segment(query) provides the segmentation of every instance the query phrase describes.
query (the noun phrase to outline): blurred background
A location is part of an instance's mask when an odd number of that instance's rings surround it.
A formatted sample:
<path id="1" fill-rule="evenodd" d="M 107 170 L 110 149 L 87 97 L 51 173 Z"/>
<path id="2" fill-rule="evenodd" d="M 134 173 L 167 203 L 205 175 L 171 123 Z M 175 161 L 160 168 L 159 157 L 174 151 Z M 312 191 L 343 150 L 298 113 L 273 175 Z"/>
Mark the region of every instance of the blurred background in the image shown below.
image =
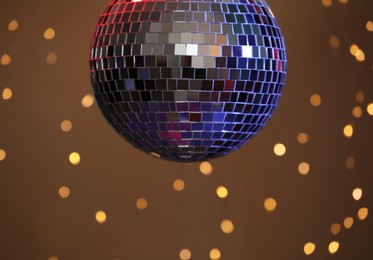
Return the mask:
<path id="1" fill-rule="evenodd" d="M 99 16 L 108 0 L 86 1 L 70 1 L 4 1 L 0 13 L 0 252 L 0 259 L 70 260 L 227 259 L 231 260 L 372 259 L 373 225 L 369 210 L 373 208 L 373 137 L 373 76 L 372 72 L 373 40 L 373 0 L 296 0 L 268 1 L 285 35 L 289 62 L 287 83 L 279 108 L 264 130 L 242 149 L 226 157 L 200 164 L 181 164 L 163 161 L 140 152 L 125 142 L 105 121 L 93 99 L 88 62 L 90 39 Z"/>

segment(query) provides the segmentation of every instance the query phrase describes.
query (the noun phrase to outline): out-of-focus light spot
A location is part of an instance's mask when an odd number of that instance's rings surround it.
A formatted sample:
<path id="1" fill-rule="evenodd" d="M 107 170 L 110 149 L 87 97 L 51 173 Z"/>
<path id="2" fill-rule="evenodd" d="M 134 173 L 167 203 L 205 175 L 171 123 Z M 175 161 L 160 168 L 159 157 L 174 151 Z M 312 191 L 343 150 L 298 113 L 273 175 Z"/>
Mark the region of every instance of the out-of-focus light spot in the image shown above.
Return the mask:
<path id="1" fill-rule="evenodd" d="M 64 120 L 62 121 L 60 126 L 62 131 L 65 132 L 70 132 L 72 129 L 72 122 L 69 120 Z"/>
<path id="2" fill-rule="evenodd" d="M 6 154 L 5 150 L 1 149 L 0 150 L 0 162 L 4 160 L 6 158 Z"/>
<path id="3" fill-rule="evenodd" d="M 334 235 L 336 235 L 340 233 L 341 229 L 341 225 L 337 223 L 334 223 L 331 227 L 331 233 Z"/>
<path id="4" fill-rule="evenodd" d="M 355 54 L 355 57 L 357 61 L 361 62 L 365 61 L 365 54 L 363 50 L 359 49 Z"/>
<path id="5" fill-rule="evenodd" d="M 187 260 L 191 259 L 191 257 L 192 255 L 190 250 L 188 249 L 182 249 L 180 252 L 179 256 L 181 260 Z"/>
<path id="6" fill-rule="evenodd" d="M 234 230 L 234 225 L 231 220 L 227 219 L 226 219 L 221 222 L 221 229 L 225 234 L 229 234 L 233 232 Z"/>
<path id="7" fill-rule="evenodd" d="M 286 146 L 283 144 L 281 143 L 279 143 L 275 145 L 274 148 L 274 153 L 278 156 L 280 157 L 281 156 L 285 155 L 286 151 Z"/>
<path id="8" fill-rule="evenodd" d="M 95 100 L 94 96 L 92 94 L 88 94 L 86 95 L 82 98 L 82 99 L 81 103 L 83 107 L 88 108 L 92 106 L 94 104 Z"/>
<path id="9" fill-rule="evenodd" d="M 313 94 L 310 98 L 310 102 L 312 106 L 317 107 L 319 107 L 321 105 L 322 101 L 321 96 L 318 94 Z"/>
<path id="10" fill-rule="evenodd" d="M 227 188 L 223 186 L 218 186 L 216 190 L 216 194 L 217 194 L 219 198 L 223 199 L 227 197 L 229 193 Z"/>
<path id="11" fill-rule="evenodd" d="M 368 114 L 372 116 L 373 116 L 373 103 L 369 103 L 371 104 L 368 104 L 367 109 Z"/>
<path id="12" fill-rule="evenodd" d="M 340 42 L 339 38 L 335 35 L 331 35 L 333 36 L 330 36 L 329 41 L 330 46 L 336 49 L 340 47 Z"/>
<path id="13" fill-rule="evenodd" d="M 346 168 L 350 169 L 351 170 L 354 168 L 355 164 L 355 158 L 352 156 L 348 156 L 350 157 L 347 157 L 345 162 Z"/>
<path id="14" fill-rule="evenodd" d="M 339 242 L 335 241 L 334 241 L 330 243 L 328 248 L 330 253 L 333 254 L 334 254 L 338 251 L 340 246 Z"/>
<path id="15" fill-rule="evenodd" d="M 107 218 L 107 216 L 105 212 L 101 210 L 95 213 L 97 214 L 95 216 L 97 223 L 102 224 L 106 222 Z"/>
<path id="16" fill-rule="evenodd" d="M 366 24 L 366 28 L 369 32 L 373 32 L 373 22 L 372 21 L 368 21 Z"/>
<path id="17" fill-rule="evenodd" d="M 46 59 L 47 64 L 52 65 L 56 64 L 58 60 L 58 58 L 57 53 L 56 53 L 52 51 L 48 53 Z"/>
<path id="18" fill-rule="evenodd" d="M 309 142 L 310 138 L 309 134 L 305 133 L 301 133 L 297 135 L 297 141 L 301 144 L 305 144 Z"/>
<path id="19" fill-rule="evenodd" d="M 202 174 L 207 175 L 211 175 L 213 171 L 213 167 L 212 166 L 209 162 L 205 161 L 201 163 L 200 164 L 199 169 Z"/>
<path id="20" fill-rule="evenodd" d="M 68 198 L 70 195 L 70 189 L 68 187 L 64 186 L 62 187 L 60 187 L 59 192 L 60 197 L 64 199 Z"/>
<path id="21" fill-rule="evenodd" d="M 55 256 L 52 256 L 47 259 L 49 260 L 59 260 L 59 258 Z"/>
<path id="22" fill-rule="evenodd" d="M 361 118 L 363 114 L 363 109 L 359 106 L 357 106 L 353 108 L 352 113 L 353 117 L 357 118 Z"/>
<path id="23" fill-rule="evenodd" d="M 211 250 L 209 255 L 211 260 L 219 260 L 221 257 L 221 253 L 219 249 L 215 248 Z"/>
<path id="24" fill-rule="evenodd" d="M 53 28 L 49 28 L 45 30 L 44 34 L 44 38 L 48 40 L 52 40 L 55 36 L 56 34 Z"/>
<path id="25" fill-rule="evenodd" d="M 148 201 L 144 198 L 139 198 L 136 203 L 136 207 L 140 210 L 145 210 L 148 206 Z"/>
<path id="26" fill-rule="evenodd" d="M 357 51 L 360 49 L 356 44 L 352 44 L 350 47 L 350 53 L 352 56 L 356 56 Z"/>
<path id="27" fill-rule="evenodd" d="M 6 54 L 2 55 L 2 56 L 0 60 L 1 65 L 9 65 L 11 63 L 11 59 L 10 55 Z"/>
<path id="28" fill-rule="evenodd" d="M 9 23 L 8 28 L 8 30 L 11 31 L 16 31 L 18 29 L 19 25 L 17 21 L 18 20 L 13 20 Z"/>
<path id="29" fill-rule="evenodd" d="M 80 153 L 74 152 L 72 152 L 69 156 L 69 160 L 71 164 L 76 165 L 80 164 L 81 160 L 81 158 L 79 154 Z"/>
<path id="30" fill-rule="evenodd" d="M 322 3 L 324 7 L 331 7 L 332 5 L 332 0 L 322 0 Z"/>
<path id="31" fill-rule="evenodd" d="M 345 126 L 343 130 L 344 135 L 346 138 L 350 138 L 352 137 L 354 133 L 354 129 L 352 125 L 350 124 L 349 124 Z"/>
<path id="32" fill-rule="evenodd" d="M 276 208 L 277 207 L 277 203 L 275 199 L 273 198 L 267 198 L 264 203 L 264 205 L 265 209 L 269 212 L 273 212 Z"/>
<path id="33" fill-rule="evenodd" d="M 362 198 L 363 194 L 363 192 L 361 188 L 355 188 L 353 191 L 352 195 L 355 200 L 358 201 Z"/>
<path id="34" fill-rule="evenodd" d="M 12 90 L 9 88 L 4 88 L 3 92 L 2 93 L 2 97 L 4 100 L 8 100 L 12 98 L 13 94 Z"/>
<path id="35" fill-rule="evenodd" d="M 359 220 L 361 221 L 365 220 L 368 216 L 369 212 L 368 208 L 365 207 L 360 209 L 359 210 L 357 215 Z"/>
<path id="36" fill-rule="evenodd" d="M 309 242 L 305 244 L 304 248 L 304 252 L 306 255 L 310 255 L 313 254 L 316 248 L 316 245 L 314 243 L 310 242 Z"/>
<path id="37" fill-rule="evenodd" d="M 350 229 L 353 225 L 354 223 L 354 219 L 352 217 L 348 217 L 344 219 L 344 226 L 346 229 Z"/>
<path id="38" fill-rule="evenodd" d="M 173 186 L 176 191 L 180 191 L 184 190 L 185 186 L 185 182 L 183 180 L 179 179 L 177 180 L 175 180 L 173 184 Z"/>
<path id="39" fill-rule="evenodd" d="M 339 0 L 339 3 L 342 4 L 348 4 L 349 0 Z"/>
<path id="40" fill-rule="evenodd" d="M 149 154 L 157 158 L 161 158 L 161 157 L 158 153 L 152 152 Z"/>
<path id="41" fill-rule="evenodd" d="M 299 164 L 298 169 L 299 173 L 303 175 L 307 175 L 309 173 L 310 169 L 310 165 L 306 162 L 303 162 Z"/>
<path id="42" fill-rule="evenodd" d="M 364 92 L 360 90 L 360 91 L 357 92 L 355 98 L 357 103 L 361 104 L 365 102 L 365 96 Z"/>

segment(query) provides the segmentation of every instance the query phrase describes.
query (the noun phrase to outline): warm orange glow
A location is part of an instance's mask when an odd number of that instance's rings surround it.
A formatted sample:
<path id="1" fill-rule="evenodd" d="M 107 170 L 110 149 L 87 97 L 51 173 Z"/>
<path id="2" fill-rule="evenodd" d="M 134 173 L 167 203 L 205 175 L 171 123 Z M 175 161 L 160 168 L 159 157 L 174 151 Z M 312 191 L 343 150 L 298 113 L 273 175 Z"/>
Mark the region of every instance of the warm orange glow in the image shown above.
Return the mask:
<path id="1" fill-rule="evenodd" d="M 355 164 L 355 160 L 353 156 L 350 156 L 346 158 L 345 164 L 348 169 L 352 170 L 354 168 Z"/>
<path id="2" fill-rule="evenodd" d="M 9 65 L 11 63 L 11 59 L 10 55 L 6 54 L 2 55 L 2 56 L 0 60 L 1 65 Z"/>
<path id="3" fill-rule="evenodd" d="M 221 222 L 221 229 L 225 234 L 229 234 L 233 232 L 234 230 L 234 225 L 232 221 L 228 219 L 226 219 Z"/>
<path id="4" fill-rule="evenodd" d="M 191 257 L 192 255 L 190 250 L 188 249 L 182 249 L 180 252 L 179 256 L 181 260 L 187 260 L 191 259 Z"/>
<path id="5" fill-rule="evenodd" d="M 357 51 L 360 49 L 356 44 L 352 44 L 350 47 L 350 53 L 352 56 L 356 56 Z"/>
<path id="6" fill-rule="evenodd" d="M 285 155 L 286 151 L 286 146 L 283 144 L 281 143 L 279 143 L 275 145 L 274 148 L 274 153 L 278 156 L 280 157 L 281 156 Z"/>
<path id="7" fill-rule="evenodd" d="M 369 32 L 373 32 L 373 22 L 372 21 L 368 21 L 366 24 L 366 28 Z"/>
<path id="8" fill-rule="evenodd" d="M 5 150 L 1 149 L 0 150 L 0 162 L 4 160 L 6 158 L 6 154 Z"/>
<path id="9" fill-rule="evenodd" d="M 352 125 L 350 124 L 349 124 L 345 126 L 343 131 L 344 135 L 346 138 L 350 138 L 352 137 L 354 133 L 354 129 Z"/>
<path id="10" fill-rule="evenodd" d="M 360 90 L 360 91 L 357 92 L 355 98 L 357 103 L 361 104 L 365 102 L 365 94 L 364 92 Z"/>
<path id="11" fill-rule="evenodd" d="M 55 36 L 56 34 L 53 28 L 49 28 L 45 30 L 44 34 L 44 38 L 48 40 L 52 40 Z"/>
<path id="12" fill-rule="evenodd" d="M 310 255 L 313 254 L 316 248 L 316 245 L 314 243 L 310 242 L 309 242 L 305 244 L 304 248 L 304 252 L 306 255 Z"/>
<path id="13" fill-rule="evenodd" d="M 3 92 L 2 93 L 2 97 L 4 100 L 8 100 L 12 98 L 13 94 L 12 90 L 9 88 L 4 88 Z"/>
<path id="14" fill-rule="evenodd" d="M 276 209 L 277 205 L 277 203 L 275 199 L 273 198 L 267 198 L 264 203 L 264 206 L 266 210 L 267 211 L 271 213 L 272 212 Z"/>
<path id="15" fill-rule="evenodd" d="M 86 95 L 82 98 L 82 99 L 81 103 L 83 107 L 88 108 L 92 106 L 94 104 L 95 100 L 94 96 L 92 94 L 88 94 Z"/>
<path id="16" fill-rule="evenodd" d="M 348 4 L 349 0 L 339 0 L 339 3 L 342 4 Z"/>
<path id="17" fill-rule="evenodd" d="M 65 120 L 61 122 L 61 130 L 64 132 L 70 132 L 72 129 L 72 122 L 69 120 Z"/>
<path id="18" fill-rule="evenodd" d="M 339 38 L 335 35 L 331 35 L 333 36 L 330 36 L 329 41 L 330 46 L 336 49 L 340 47 L 340 42 Z"/>
<path id="19" fill-rule="evenodd" d="M 334 235 L 336 235 L 340 233 L 341 229 L 341 225 L 337 223 L 336 223 L 332 225 L 331 228 L 331 233 Z"/>
<path id="20" fill-rule="evenodd" d="M 321 105 L 322 101 L 320 94 L 313 94 L 310 99 L 310 102 L 312 106 L 317 107 Z"/>
<path id="21" fill-rule="evenodd" d="M 106 222 L 107 218 L 107 216 L 105 212 L 100 210 L 100 211 L 97 212 L 95 216 L 97 223 L 102 224 Z"/>
<path id="22" fill-rule="evenodd" d="M 310 165 L 306 162 L 303 162 L 299 164 L 298 169 L 299 173 L 303 175 L 307 175 L 309 173 L 310 169 Z"/>
<path id="23" fill-rule="evenodd" d="M 363 114 L 363 109 L 359 106 L 357 106 L 353 108 L 352 113 L 353 117 L 357 118 L 361 118 Z"/>
<path id="24" fill-rule="evenodd" d="M 352 195 L 355 200 L 358 201 L 362 198 L 363 192 L 361 188 L 355 188 L 353 191 Z"/>
<path id="25" fill-rule="evenodd" d="M 221 253 L 219 249 L 215 248 L 211 250 L 209 255 L 211 260 L 219 260 L 221 257 Z"/>
<path id="26" fill-rule="evenodd" d="M 363 50 L 359 49 L 360 50 L 356 51 L 355 56 L 356 60 L 360 62 L 366 61 L 365 60 L 365 54 Z"/>
<path id="27" fill-rule="evenodd" d="M 218 197 L 223 199 L 227 197 L 229 193 L 227 188 L 223 186 L 219 186 L 218 188 L 217 186 L 216 193 L 218 196 Z"/>
<path id="28" fill-rule="evenodd" d="M 322 0 L 322 3 L 324 7 L 331 7 L 332 5 L 332 0 Z"/>
<path id="29" fill-rule="evenodd" d="M 352 217 L 349 217 L 345 218 L 344 222 L 344 226 L 346 229 L 350 229 L 353 225 L 354 223 L 354 219 Z"/>
<path id="30" fill-rule="evenodd" d="M 173 184 L 173 186 L 176 191 L 180 191 L 184 190 L 185 186 L 185 182 L 183 180 L 179 179 L 177 180 L 175 180 Z"/>
<path id="31" fill-rule="evenodd" d="M 11 31 L 16 31 L 18 29 L 19 25 L 17 21 L 18 20 L 13 20 L 9 23 L 8 28 L 8 30 Z"/>
<path id="32" fill-rule="evenodd" d="M 59 260 L 59 258 L 55 256 L 52 256 L 47 259 L 49 260 Z"/>
<path id="33" fill-rule="evenodd" d="M 50 52 L 49 52 L 46 58 L 46 60 L 47 64 L 52 65 L 56 64 L 58 60 L 58 57 L 56 53 L 52 51 Z"/>
<path id="34" fill-rule="evenodd" d="M 361 221 L 365 220 L 368 216 L 369 212 L 368 208 L 364 207 L 359 210 L 357 215 L 359 220 Z"/>
<path id="35" fill-rule="evenodd" d="M 64 186 L 59 189 L 59 194 L 61 198 L 65 199 L 69 197 L 70 195 L 70 189 L 68 187 Z"/>
<path id="36" fill-rule="evenodd" d="M 330 253 L 333 254 L 334 254 L 338 251 L 340 246 L 339 242 L 335 241 L 334 241 L 330 243 L 328 248 Z"/>
<path id="37" fill-rule="evenodd" d="M 305 133 L 300 133 L 299 135 L 298 133 L 297 140 L 300 144 L 305 144 L 309 142 L 310 141 L 310 137 L 309 134 Z"/>
<path id="38" fill-rule="evenodd" d="M 145 210 L 148 206 L 148 201 L 144 198 L 139 198 L 136 203 L 136 207 L 140 210 Z"/>
<path id="39" fill-rule="evenodd" d="M 205 175 L 211 175 L 213 171 L 213 167 L 212 166 L 209 162 L 205 161 L 206 162 L 202 162 L 199 167 L 200 172 Z"/>
<path id="40" fill-rule="evenodd" d="M 69 160 L 71 164 L 76 165 L 80 164 L 81 160 L 81 158 L 79 154 L 80 153 L 74 152 L 72 152 L 69 156 Z"/>
<path id="41" fill-rule="evenodd" d="M 373 116 L 373 103 L 369 103 L 371 104 L 368 104 L 367 109 L 368 114 L 372 116 Z"/>

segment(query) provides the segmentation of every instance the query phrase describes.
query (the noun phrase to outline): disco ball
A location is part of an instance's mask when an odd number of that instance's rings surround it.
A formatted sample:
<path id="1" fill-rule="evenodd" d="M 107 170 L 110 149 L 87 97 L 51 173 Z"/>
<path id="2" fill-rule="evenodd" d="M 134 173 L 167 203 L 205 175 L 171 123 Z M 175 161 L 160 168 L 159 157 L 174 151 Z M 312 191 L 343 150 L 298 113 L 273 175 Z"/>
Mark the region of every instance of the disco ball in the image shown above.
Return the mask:
<path id="1" fill-rule="evenodd" d="M 282 33 L 272 12 L 265 0 L 111 0 L 100 17 L 91 44 L 90 64 L 91 68 L 91 78 L 98 105 L 109 124 L 132 145 L 145 152 L 167 160 L 188 162 L 206 160 L 219 157 L 238 149 L 259 132 L 271 116 L 278 104 L 284 86 L 286 75 L 286 52 Z"/>

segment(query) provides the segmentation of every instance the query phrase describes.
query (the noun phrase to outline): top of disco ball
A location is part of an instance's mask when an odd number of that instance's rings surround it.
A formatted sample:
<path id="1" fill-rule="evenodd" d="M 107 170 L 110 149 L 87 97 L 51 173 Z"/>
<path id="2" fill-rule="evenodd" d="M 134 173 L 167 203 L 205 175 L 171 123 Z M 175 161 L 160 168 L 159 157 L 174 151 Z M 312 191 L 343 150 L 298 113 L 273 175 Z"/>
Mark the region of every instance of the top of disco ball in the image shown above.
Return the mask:
<path id="1" fill-rule="evenodd" d="M 286 75 L 286 52 L 282 33 L 272 12 L 264 0 L 112 0 L 101 15 L 92 39 L 90 61 L 92 83 L 99 107 L 110 125 L 132 145 L 145 152 L 167 160 L 187 162 L 206 160 L 225 155 L 239 148 L 258 133 L 271 116 L 278 104 L 284 86 Z"/>

